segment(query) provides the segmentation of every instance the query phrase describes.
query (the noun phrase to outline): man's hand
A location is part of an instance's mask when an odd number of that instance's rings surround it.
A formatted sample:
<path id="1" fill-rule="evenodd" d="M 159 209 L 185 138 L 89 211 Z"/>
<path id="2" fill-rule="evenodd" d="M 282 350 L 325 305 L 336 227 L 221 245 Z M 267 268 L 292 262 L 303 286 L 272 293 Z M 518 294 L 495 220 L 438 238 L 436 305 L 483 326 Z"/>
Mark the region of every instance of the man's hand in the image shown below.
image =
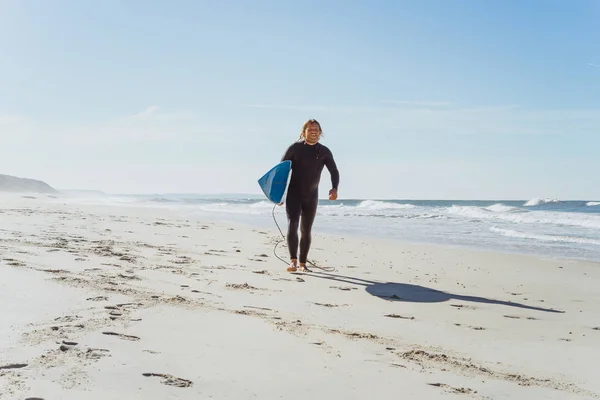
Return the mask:
<path id="1" fill-rule="evenodd" d="M 331 189 L 329 192 L 329 200 L 336 200 L 338 196 L 337 191 L 337 189 Z"/>

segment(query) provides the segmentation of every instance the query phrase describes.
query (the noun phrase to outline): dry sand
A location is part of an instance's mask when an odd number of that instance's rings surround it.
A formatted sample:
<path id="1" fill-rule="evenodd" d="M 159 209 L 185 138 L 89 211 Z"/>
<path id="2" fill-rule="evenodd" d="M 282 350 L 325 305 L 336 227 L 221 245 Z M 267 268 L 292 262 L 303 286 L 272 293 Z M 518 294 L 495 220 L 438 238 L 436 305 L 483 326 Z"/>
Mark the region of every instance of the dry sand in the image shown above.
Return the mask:
<path id="1" fill-rule="evenodd" d="M 281 238 L 278 231 L 186 219 L 167 209 L 62 204 L 56 200 L 6 195 L 0 199 L 0 399 L 89 400 L 132 399 L 366 399 L 423 399 L 446 398 L 500 399 L 600 399 L 600 290 L 600 265 L 592 262 L 546 260 L 534 257 L 421 246 L 385 241 L 315 235 L 310 256 L 329 271 L 314 269 L 312 273 L 287 274 L 286 265 L 273 256 L 273 245 Z M 283 245 L 277 253 L 286 256 Z"/>

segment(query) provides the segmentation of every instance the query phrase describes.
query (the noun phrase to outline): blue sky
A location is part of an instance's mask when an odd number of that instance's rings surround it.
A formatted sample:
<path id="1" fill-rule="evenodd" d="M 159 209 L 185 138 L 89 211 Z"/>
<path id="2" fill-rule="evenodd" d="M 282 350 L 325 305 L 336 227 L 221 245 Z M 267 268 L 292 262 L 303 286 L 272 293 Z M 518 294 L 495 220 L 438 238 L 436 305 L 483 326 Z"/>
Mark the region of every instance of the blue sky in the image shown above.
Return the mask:
<path id="1" fill-rule="evenodd" d="M 599 199 L 600 193 L 600 3 L 596 1 L 423 1 L 186 1 L 65 1 L 0 0 L 0 173 L 41 179 L 58 188 L 96 189 L 116 193 L 157 192 L 259 192 L 256 180 L 280 159 L 287 146 L 295 140 L 305 119 L 318 118 L 324 129 L 323 143 L 333 151 L 341 173 L 340 198 L 528 199 L 536 196 L 569 199 Z M 326 170 L 322 174 L 321 194 L 327 195 L 330 179 Z"/>

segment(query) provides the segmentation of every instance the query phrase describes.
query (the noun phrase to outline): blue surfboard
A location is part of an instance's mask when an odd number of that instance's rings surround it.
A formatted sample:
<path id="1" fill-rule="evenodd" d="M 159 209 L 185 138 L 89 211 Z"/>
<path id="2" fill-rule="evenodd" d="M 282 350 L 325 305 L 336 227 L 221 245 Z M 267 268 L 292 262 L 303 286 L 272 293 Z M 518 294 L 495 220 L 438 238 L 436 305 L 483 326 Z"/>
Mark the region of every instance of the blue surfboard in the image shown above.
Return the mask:
<path id="1" fill-rule="evenodd" d="M 266 197 L 272 202 L 277 204 L 281 203 L 287 187 L 291 169 L 291 161 L 287 160 L 279 163 L 272 168 L 259 179 L 258 183 Z"/>

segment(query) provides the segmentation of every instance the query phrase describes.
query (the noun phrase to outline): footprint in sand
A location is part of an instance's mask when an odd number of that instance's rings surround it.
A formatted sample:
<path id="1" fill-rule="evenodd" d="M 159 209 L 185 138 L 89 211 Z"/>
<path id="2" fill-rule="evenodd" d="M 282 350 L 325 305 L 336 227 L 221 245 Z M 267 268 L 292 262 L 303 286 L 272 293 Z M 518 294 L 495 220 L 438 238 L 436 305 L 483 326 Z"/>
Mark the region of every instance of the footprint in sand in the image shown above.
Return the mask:
<path id="1" fill-rule="evenodd" d="M 14 364 L 9 364 L 1 366 L 0 365 L 0 370 L 14 369 L 18 369 L 23 368 L 28 366 L 28 364 L 24 363 L 16 363 Z"/>
<path id="2" fill-rule="evenodd" d="M 334 286 L 330 286 L 330 288 L 337 289 L 344 291 L 358 290 L 358 289 L 354 287 L 350 287 L 346 286 L 347 287 Z"/>
<path id="3" fill-rule="evenodd" d="M 461 305 L 459 304 L 450 304 L 451 307 L 456 307 L 454 308 L 460 309 L 458 310 L 465 308 L 463 309 L 475 310 L 478 308 L 474 306 Z"/>
<path id="4" fill-rule="evenodd" d="M 72 349 L 79 344 L 76 342 L 71 341 L 67 341 L 63 340 L 62 343 L 59 348 L 62 351 L 67 351 Z"/>
<path id="5" fill-rule="evenodd" d="M 385 317 L 392 318 L 397 318 L 402 319 L 413 320 L 416 318 L 414 317 L 409 317 L 403 316 L 396 314 L 386 314 Z"/>
<path id="6" fill-rule="evenodd" d="M 69 316 L 58 317 L 54 319 L 55 322 L 64 323 L 68 323 L 73 322 L 79 319 L 81 319 L 81 317 L 76 315 L 77 316 L 71 316 L 67 315 Z"/>
<path id="7" fill-rule="evenodd" d="M 459 388 L 453 387 L 447 384 L 441 383 L 428 383 L 428 385 L 445 389 L 446 391 L 457 394 L 475 394 L 478 392 L 468 388 L 461 387 Z"/>
<path id="8" fill-rule="evenodd" d="M 176 377 L 169 374 L 155 373 L 143 373 L 143 376 L 150 377 L 158 377 L 163 378 L 160 382 L 168 386 L 183 387 L 189 387 L 193 385 L 192 381 Z"/>
<path id="9" fill-rule="evenodd" d="M 141 303 L 120 303 L 122 304 L 117 304 L 113 306 L 105 306 L 104 308 L 108 310 L 111 310 L 119 312 L 125 311 L 128 307 L 134 308 L 138 308 L 144 305 Z"/>
<path id="10" fill-rule="evenodd" d="M 323 307 L 330 308 L 335 308 L 339 307 L 346 306 L 345 304 L 341 305 L 332 304 L 328 303 L 322 303 L 314 302 L 313 304 Z"/>
<path id="11" fill-rule="evenodd" d="M 111 311 L 110 313 L 109 311 L 110 318 L 114 320 L 115 319 L 122 316 L 123 314 L 121 312 L 115 311 Z"/>
<path id="12" fill-rule="evenodd" d="M 141 338 L 136 336 L 123 334 L 112 332 L 101 332 L 105 335 L 118 336 L 120 339 L 132 341 L 137 341 Z"/>
<path id="13" fill-rule="evenodd" d="M 26 266 L 26 264 L 22 262 L 14 260 L 13 261 L 9 261 L 8 264 L 9 266 L 22 267 Z"/>
<path id="14" fill-rule="evenodd" d="M 260 310 L 273 311 L 271 308 L 262 307 L 254 306 L 250 306 L 246 305 L 243 307 L 247 308 L 258 309 Z"/>
<path id="15" fill-rule="evenodd" d="M 109 311 L 109 318 L 112 320 L 114 320 L 118 318 L 123 316 L 123 313 L 119 307 L 115 306 L 105 306 L 104 308 L 112 311 Z"/>
<path id="16" fill-rule="evenodd" d="M 251 272 L 254 272 L 252 273 L 259 274 L 268 274 L 268 271 L 266 270 L 256 270 Z"/>
<path id="17" fill-rule="evenodd" d="M 88 301 L 107 301 L 108 299 L 108 297 L 104 296 L 96 296 L 98 297 L 93 297 L 85 299 Z"/>
<path id="18" fill-rule="evenodd" d="M 88 348 L 85 353 L 83 353 L 85 358 L 87 359 L 98 360 L 102 358 L 102 357 L 109 356 L 110 354 L 110 350 L 106 349 L 99 349 L 101 348 L 96 349 L 92 348 Z"/>
<path id="19" fill-rule="evenodd" d="M 259 289 L 252 286 L 247 283 L 239 284 L 231 284 L 229 283 L 225 285 L 228 288 L 242 290 L 259 290 Z"/>
<path id="20" fill-rule="evenodd" d="M 194 260 L 189 257 L 184 255 L 179 255 L 181 256 L 177 256 L 175 260 L 171 260 L 170 262 L 172 263 L 181 265 L 186 264 L 190 264 L 194 262 Z"/>
<path id="21" fill-rule="evenodd" d="M 194 293 L 204 294 L 219 297 L 223 297 L 210 292 L 201 291 L 196 289 L 192 289 L 191 292 Z"/>
<path id="22" fill-rule="evenodd" d="M 466 327 L 473 330 L 486 330 L 486 328 L 482 327 L 468 326 L 464 326 Z M 456 323 L 453 325 L 458 326 L 463 326 L 463 325 L 459 323 Z"/>
<path id="23" fill-rule="evenodd" d="M 61 269 L 44 269 L 41 271 L 54 274 L 63 273 L 69 273 L 68 271 Z"/>
<path id="24" fill-rule="evenodd" d="M 503 317 L 511 319 L 521 319 L 525 317 L 516 316 L 512 315 L 503 315 Z M 538 320 L 537 318 L 533 317 L 527 317 L 524 319 L 531 320 Z"/>

